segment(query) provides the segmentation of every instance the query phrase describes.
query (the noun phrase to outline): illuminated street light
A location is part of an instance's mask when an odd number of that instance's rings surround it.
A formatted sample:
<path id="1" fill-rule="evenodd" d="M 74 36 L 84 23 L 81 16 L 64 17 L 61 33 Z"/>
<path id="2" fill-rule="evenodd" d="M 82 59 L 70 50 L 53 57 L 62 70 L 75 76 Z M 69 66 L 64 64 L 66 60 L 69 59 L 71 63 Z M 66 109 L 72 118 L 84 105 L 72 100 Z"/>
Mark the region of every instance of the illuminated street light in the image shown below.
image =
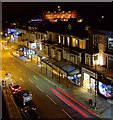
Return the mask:
<path id="1" fill-rule="evenodd" d="M 3 35 L 3 32 L 0 32 L 0 35 Z"/>

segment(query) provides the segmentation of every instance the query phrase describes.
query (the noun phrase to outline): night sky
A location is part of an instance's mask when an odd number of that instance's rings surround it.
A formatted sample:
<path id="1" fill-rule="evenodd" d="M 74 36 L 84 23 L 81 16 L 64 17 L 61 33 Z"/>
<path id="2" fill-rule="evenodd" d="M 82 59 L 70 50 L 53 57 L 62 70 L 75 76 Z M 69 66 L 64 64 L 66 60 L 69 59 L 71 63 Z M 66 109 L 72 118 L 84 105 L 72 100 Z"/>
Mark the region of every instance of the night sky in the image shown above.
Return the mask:
<path id="1" fill-rule="evenodd" d="M 51 10 L 49 11 L 56 9 L 58 5 L 60 5 L 62 10 L 76 10 L 80 16 L 82 16 L 90 18 L 94 19 L 93 18 L 93 17 L 103 15 L 108 16 L 112 16 L 113 12 L 113 4 L 109 2 L 99 2 L 101 3 L 97 2 L 57 2 L 59 3 L 55 2 L 7 2 L 5 3 L 6 2 L 2 3 L 2 15 L 4 20 L 4 18 L 7 19 L 17 18 L 21 17 L 19 18 L 34 17 L 39 15 L 37 14 L 41 14 L 44 10 Z"/>

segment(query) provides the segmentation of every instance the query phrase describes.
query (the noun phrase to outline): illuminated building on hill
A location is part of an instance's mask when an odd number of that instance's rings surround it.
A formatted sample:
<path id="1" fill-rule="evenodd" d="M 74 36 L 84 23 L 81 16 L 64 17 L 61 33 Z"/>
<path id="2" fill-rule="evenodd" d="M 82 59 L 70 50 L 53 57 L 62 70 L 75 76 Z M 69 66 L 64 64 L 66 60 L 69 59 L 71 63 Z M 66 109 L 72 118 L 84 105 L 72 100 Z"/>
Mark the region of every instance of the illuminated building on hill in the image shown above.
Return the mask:
<path id="1" fill-rule="evenodd" d="M 52 12 L 53 11 L 45 11 L 43 14 L 43 19 L 48 20 L 51 22 L 58 22 L 56 21 L 60 19 L 62 21 L 68 21 L 68 19 L 73 18 L 77 18 L 77 14 L 76 10 L 70 11 L 62 11 L 60 7 L 59 5 L 57 10 Z"/>

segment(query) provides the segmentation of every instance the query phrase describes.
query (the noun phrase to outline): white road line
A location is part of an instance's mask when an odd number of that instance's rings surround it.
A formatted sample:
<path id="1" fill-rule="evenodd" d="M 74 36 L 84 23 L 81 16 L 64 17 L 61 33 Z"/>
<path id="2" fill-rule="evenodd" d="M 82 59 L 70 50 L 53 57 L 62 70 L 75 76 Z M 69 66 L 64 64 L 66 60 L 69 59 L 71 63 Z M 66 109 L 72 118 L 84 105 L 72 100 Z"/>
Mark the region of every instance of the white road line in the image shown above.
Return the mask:
<path id="1" fill-rule="evenodd" d="M 62 110 L 67 116 L 73 120 L 74 120 L 63 108 Z"/>
<path id="2" fill-rule="evenodd" d="M 15 65 L 13 63 L 10 64 Z"/>
<path id="3" fill-rule="evenodd" d="M 20 81 L 24 82 L 25 81 L 21 78 L 20 77 Z"/>
<path id="4" fill-rule="evenodd" d="M 38 77 L 34 76 L 35 79 L 38 79 L 36 78 Z"/>
<path id="5" fill-rule="evenodd" d="M 36 85 L 37 88 L 42 92 L 44 91 Z"/>
<path id="6" fill-rule="evenodd" d="M 56 103 L 52 98 L 47 95 L 46 95 L 55 105 Z"/>
<path id="7" fill-rule="evenodd" d="M 37 74 L 48 81 L 50 83 L 55 86 L 56 86 L 58 85 L 54 83 L 44 76 L 39 73 L 38 73 L 34 71 L 33 72 Z"/>
<path id="8" fill-rule="evenodd" d="M 33 81 L 29 79 L 30 82 L 33 83 Z"/>

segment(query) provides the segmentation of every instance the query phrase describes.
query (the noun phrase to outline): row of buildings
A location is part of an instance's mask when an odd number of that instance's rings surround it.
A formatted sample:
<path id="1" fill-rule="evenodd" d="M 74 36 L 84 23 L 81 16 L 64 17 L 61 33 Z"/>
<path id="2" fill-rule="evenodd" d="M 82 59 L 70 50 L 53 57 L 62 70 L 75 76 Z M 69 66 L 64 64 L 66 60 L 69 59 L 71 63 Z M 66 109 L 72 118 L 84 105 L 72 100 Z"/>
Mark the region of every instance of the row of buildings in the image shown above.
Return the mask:
<path id="1" fill-rule="evenodd" d="M 113 98 L 113 44 L 113 31 L 108 31 L 96 29 L 89 28 L 82 22 L 77 22 L 76 19 L 70 19 L 70 21 L 66 22 L 59 21 L 54 23 L 47 22 L 43 23 L 40 23 L 40 25 L 36 26 L 30 24 L 25 28 L 8 29 L 8 34 L 10 34 L 12 40 L 13 40 L 18 43 L 20 47 L 19 49 L 20 55 L 23 55 L 30 59 L 38 61 L 37 62 L 37 64 L 40 64 L 50 70 L 51 72 L 56 71 L 59 76 L 59 80 L 62 75 L 65 79 L 66 78 L 76 85 L 80 86 L 92 91 L 92 92 L 96 90 L 99 95 L 102 95 L 107 98 Z"/>

